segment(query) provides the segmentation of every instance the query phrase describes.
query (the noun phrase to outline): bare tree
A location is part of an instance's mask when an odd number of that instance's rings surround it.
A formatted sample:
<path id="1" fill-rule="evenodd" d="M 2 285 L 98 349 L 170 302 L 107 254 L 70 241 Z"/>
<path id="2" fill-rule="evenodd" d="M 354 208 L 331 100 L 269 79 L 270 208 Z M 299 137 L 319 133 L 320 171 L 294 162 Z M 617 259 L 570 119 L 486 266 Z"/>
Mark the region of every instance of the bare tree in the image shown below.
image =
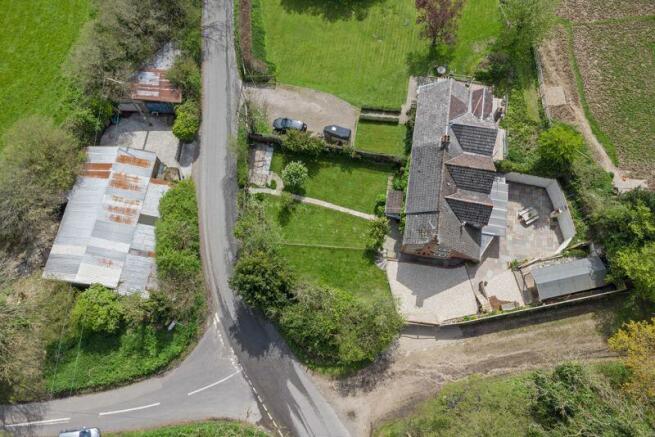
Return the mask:
<path id="1" fill-rule="evenodd" d="M 417 23 L 424 26 L 422 33 L 423 36 L 431 40 L 431 44 L 434 46 L 440 41 L 449 44 L 453 43 L 455 38 L 456 21 L 459 16 L 463 4 L 463 0 L 416 0 L 416 7 L 418 11 Z"/>

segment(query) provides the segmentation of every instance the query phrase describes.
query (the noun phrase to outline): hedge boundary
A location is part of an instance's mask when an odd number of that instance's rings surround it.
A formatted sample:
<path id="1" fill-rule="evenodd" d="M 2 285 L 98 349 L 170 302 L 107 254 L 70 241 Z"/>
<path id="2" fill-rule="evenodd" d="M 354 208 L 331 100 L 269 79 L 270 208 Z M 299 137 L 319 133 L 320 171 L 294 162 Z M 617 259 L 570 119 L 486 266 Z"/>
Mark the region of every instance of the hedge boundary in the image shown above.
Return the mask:
<path id="1" fill-rule="evenodd" d="M 252 15 L 253 0 L 238 0 L 238 40 L 241 57 L 244 70 L 244 79 L 255 81 L 269 81 L 273 79 L 269 66 L 264 60 L 258 58 L 253 51 L 253 40 Z"/>

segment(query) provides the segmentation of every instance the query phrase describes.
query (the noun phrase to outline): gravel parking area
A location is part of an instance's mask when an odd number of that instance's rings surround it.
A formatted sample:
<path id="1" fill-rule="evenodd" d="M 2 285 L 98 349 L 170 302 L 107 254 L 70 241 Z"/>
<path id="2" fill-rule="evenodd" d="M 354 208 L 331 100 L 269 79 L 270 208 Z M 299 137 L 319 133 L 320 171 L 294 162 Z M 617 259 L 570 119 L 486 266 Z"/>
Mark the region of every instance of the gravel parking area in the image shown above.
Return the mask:
<path id="1" fill-rule="evenodd" d="M 320 134 L 325 126 L 333 124 L 348 128 L 354 133 L 351 141 L 354 145 L 354 135 L 359 115 L 359 110 L 343 100 L 333 95 L 306 88 L 284 85 L 278 85 L 274 87 L 247 87 L 245 91 L 248 98 L 264 109 L 270 122 L 279 117 L 287 117 L 301 120 L 308 125 L 308 130 Z"/>

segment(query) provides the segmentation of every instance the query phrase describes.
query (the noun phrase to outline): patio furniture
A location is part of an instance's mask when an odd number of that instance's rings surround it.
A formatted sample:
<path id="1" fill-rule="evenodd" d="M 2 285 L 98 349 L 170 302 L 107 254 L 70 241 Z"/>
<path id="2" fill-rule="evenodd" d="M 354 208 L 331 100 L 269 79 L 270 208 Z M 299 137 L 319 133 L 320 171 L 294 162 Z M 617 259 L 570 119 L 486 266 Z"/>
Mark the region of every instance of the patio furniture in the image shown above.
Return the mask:
<path id="1" fill-rule="evenodd" d="M 526 226 L 528 226 L 536 221 L 540 218 L 538 214 L 533 216 L 524 222 Z"/>
<path id="2" fill-rule="evenodd" d="M 539 215 L 537 210 L 533 207 L 529 207 L 519 213 L 520 217 L 520 219 L 526 226 L 531 224 L 535 222 L 535 221 L 539 219 Z"/>

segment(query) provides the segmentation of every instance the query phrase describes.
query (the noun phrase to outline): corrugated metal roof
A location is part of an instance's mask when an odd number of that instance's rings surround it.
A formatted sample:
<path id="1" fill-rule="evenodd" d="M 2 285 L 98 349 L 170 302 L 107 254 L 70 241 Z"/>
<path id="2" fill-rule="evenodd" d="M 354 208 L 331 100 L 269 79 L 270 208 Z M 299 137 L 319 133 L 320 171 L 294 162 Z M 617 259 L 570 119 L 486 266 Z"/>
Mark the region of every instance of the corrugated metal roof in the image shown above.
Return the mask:
<path id="1" fill-rule="evenodd" d="M 582 291 L 590 290 L 604 286 L 605 284 L 606 267 L 600 258 L 596 256 L 585 258 L 572 261 L 533 269 L 531 272 L 538 290 L 540 300 L 548 299 Z"/>
<path id="2" fill-rule="evenodd" d="M 172 84 L 165 76 L 166 70 L 159 69 L 150 67 L 145 69 L 137 74 L 131 84 L 131 98 L 136 100 L 171 103 L 182 103 L 182 96 L 181 91 Z"/>
<path id="3" fill-rule="evenodd" d="M 154 222 L 149 218 L 146 224 L 139 222 L 142 216 L 159 217 L 158 207 L 160 199 L 169 188 L 168 184 L 152 179 L 157 163 L 157 156 L 151 152 L 121 147 L 88 147 L 87 152 L 87 164 L 69 196 L 69 201 L 44 271 L 44 277 L 82 284 L 99 283 L 125 293 L 146 290 L 154 281 Z M 97 172 L 109 172 L 106 177 Z"/>

